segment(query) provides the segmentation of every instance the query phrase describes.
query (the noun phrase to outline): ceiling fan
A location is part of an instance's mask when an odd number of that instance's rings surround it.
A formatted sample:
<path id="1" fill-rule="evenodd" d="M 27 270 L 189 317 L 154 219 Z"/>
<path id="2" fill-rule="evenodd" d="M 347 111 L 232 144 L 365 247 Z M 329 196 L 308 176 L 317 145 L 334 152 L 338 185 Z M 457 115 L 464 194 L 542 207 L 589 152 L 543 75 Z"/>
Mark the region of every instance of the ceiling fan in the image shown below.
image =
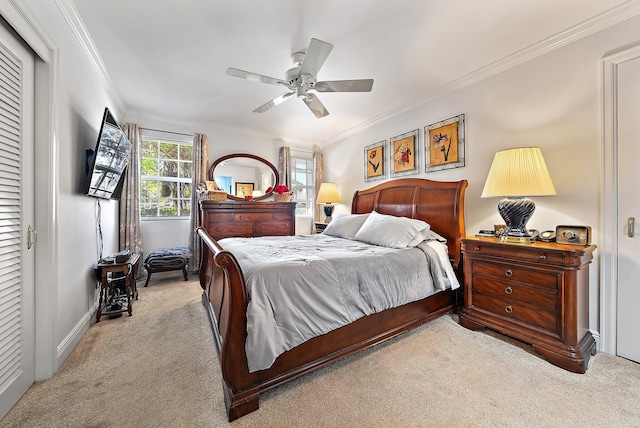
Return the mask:
<path id="1" fill-rule="evenodd" d="M 329 113 L 314 92 L 371 92 L 373 84 L 373 79 L 326 81 L 317 81 L 317 74 L 333 48 L 332 44 L 312 38 L 306 52 L 296 52 L 292 56 L 294 66 L 286 71 L 284 80 L 234 68 L 228 68 L 225 74 L 249 80 L 266 83 L 287 88 L 288 92 L 280 95 L 257 108 L 253 112 L 262 113 L 280 104 L 294 95 L 298 98 L 302 99 L 317 118 L 321 118 L 329 114 Z"/>

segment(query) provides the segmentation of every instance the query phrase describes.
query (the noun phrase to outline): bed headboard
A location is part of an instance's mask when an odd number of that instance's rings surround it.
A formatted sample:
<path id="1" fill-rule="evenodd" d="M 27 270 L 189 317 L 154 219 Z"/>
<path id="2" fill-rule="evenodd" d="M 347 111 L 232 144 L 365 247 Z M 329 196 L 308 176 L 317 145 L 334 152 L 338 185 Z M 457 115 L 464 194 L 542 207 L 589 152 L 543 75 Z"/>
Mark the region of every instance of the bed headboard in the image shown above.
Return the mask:
<path id="1" fill-rule="evenodd" d="M 458 267 L 461 255 L 460 248 L 460 238 L 465 237 L 464 208 L 464 197 L 466 188 L 468 184 L 467 179 L 455 182 L 444 182 L 413 178 L 405 178 L 388 181 L 368 189 L 356 191 L 353 197 L 351 209 L 352 214 L 361 214 L 373 211 L 383 214 L 406 217 L 423 220 L 431 225 L 431 229 L 446 238 L 450 257 L 454 267 Z"/>

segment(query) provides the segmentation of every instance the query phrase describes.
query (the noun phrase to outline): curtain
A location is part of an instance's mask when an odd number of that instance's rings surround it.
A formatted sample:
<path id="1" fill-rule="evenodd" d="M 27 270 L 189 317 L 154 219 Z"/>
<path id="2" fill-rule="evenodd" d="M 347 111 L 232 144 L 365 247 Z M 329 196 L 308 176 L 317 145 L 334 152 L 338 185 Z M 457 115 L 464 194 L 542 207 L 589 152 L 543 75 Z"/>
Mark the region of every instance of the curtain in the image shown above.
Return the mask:
<path id="1" fill-rule="evenodd" d="M 284 184 L 287 188 L 291 189 L 290 170 L 291 172 L 291 155 L 289 147 L 284 146 L 279 148 L 279 153 L 278 170 L 280 178 L 280 183 L 275 184 Z"/>
<path id="2" fill-rule="evenodd" d="M 132 145 L 131 153 L 122 188 L 119 210 L 119 246 L 120 250 L 128 250 L 142 257 L 143 250 L 140 210 L 140 199 L 139 195 L 140 187 L 140 162 L 139 157 L 141 142 L 141 137 L 140 130 L 137 124 L 124 123 L 124 131 Z M 138 272 L 134 272 L 135 277 L 138 278 L 141 271 L 139 268 Z M 138 268 L 142 264 L 138 263 Z"/>
<path id="3" fill-rule="evenodd" d="M 189 262 L 189 269 L 194 272 L 199 270 L 201 259 L 201 243 L 196 231 L 200 224 L 200 220 L 198 198 L 197 192 L 195 190 L 198 183 L 202 183 L 207 180 L 208 164 L 208 140 L 206 135 L 202 134 L 196 133 L 193 140 L 192 180 L 191 203 L 189 247 L 192 253 L 192 257 Z"/>
<path id="4" fill-rule="evenodd" d="M 323 180 L 323 154 L 314 146 L 313 158 L 314 172 L 314 180 L 315 194 L 317 198 L 319 190 L 321 184 Z M 323 217 L 322 213 L 317 204 L 313 203 L 314 222 L 323 222 Z"/>

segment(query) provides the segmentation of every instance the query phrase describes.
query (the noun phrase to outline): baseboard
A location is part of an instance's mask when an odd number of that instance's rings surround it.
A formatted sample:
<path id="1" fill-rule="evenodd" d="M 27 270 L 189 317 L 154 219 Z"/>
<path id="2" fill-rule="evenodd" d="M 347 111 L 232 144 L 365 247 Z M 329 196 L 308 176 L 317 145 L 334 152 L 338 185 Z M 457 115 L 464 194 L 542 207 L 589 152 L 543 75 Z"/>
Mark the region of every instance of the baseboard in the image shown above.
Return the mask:
<path id="1" fill-rule="evenodd" d="M 600 334 L 598 331 L 590 330 L 591 333 L 596 343 L 596 352 L 602 352 L 601 347 L 601 345 L 600 340 L 601 342 Z"/>
<path id="2" fill-rule="evenodd" d="M 91 324 L 91 319 L 94 317 L 98 307 L 98 303 L 97 300 L 65 338 L 57 347 L 56 362 L 56 370 L 61 367 L 64 362 L 79 342 L 90 326 Z"/>

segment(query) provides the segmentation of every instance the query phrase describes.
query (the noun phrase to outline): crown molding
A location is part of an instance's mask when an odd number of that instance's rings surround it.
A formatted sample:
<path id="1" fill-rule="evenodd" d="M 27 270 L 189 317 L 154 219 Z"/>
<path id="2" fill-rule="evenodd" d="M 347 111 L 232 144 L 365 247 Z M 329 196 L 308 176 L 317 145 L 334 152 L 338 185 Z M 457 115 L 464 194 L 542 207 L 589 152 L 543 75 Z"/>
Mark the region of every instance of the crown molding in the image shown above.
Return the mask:
<path id="1" fill-rule="evenodd" d="M 77 40 L 81 46 L 87 58 L 102 81 L 105 86 L 117 109 L 121 112 L 126 111 L 126 105 L 114 85 L 109 75 L 99 52 L 79 15 L 75 6 L 71 0 L 54 0 L 54 2 L 60 12 Z"/>
<path id="2" fill-rule="evenodd" d="M 418 107 L 444 95 L 461 89 L 517 66 L 581 39 L 640 14 L 640 0 L 631 0 L 574 26 L 568 29 L 518 51 L 451 82 L 428 92 L 401 105 L 385 112 L 369 120 L 325 140 L 320 143 L 323 147 L 342 140 L 386 120 Z"/>

